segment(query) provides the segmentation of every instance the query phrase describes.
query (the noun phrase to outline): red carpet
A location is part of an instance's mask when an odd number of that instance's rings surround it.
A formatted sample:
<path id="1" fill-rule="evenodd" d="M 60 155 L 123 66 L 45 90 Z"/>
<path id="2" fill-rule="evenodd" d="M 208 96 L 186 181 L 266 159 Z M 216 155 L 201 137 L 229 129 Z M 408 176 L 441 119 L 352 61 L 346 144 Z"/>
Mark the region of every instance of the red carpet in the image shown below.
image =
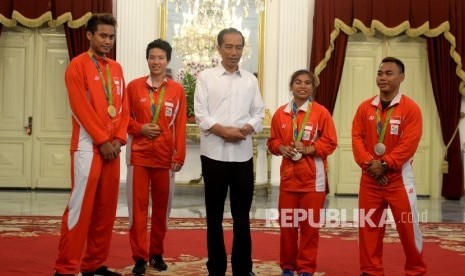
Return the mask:
<path id="1" fill-rule="evenodd" d="M 0 259 L 2 275 L 53 275 L 53 263 L 56 257 L 59 237 L 59 218 L 41 217 L 0 217 Z M 204 219 L 171 219 L 165 243 L 165 259 L 169 265 L 169 270 L 165 272 L 148 271 L 148 275 L 207 275 L 205 266 L 206 258 Z M 428 265 L 428 275 L 465 275 L 465 224 L 455 224 L 429 223 L 421 225 L 424 236 L 424 254 L 425 260 Z M 321 233 L 317 275 L 333 276 L 358 275 L 357 228 L 322 228 Z M 252 222 L 253 236 L 253 246 L 254 268 L 255 274 L 265 276 L 280 275 L 280 270 L 277 262 L 279 255 L 279 229 L 274 228 L 270 229 L 263 226 L 263 221 L 256 220 Z M 113 269 L 126 274 L 130 274 L 132 263 L 127 233 L 127 218 L 118 218 L 115 225 L 111 253 L 106 264 Z M 395 230 L 389 229 L 386 234 L 384 253 L 385 272 L 387 276 L 394 276 L 403 275 L 404 255 Z M 225 237 L 229 253 L 232 236 L 230 221 L 226 221 L 225 225 L 226 233 Z M 229 269 L 227 275 L 231 275 Z"/>

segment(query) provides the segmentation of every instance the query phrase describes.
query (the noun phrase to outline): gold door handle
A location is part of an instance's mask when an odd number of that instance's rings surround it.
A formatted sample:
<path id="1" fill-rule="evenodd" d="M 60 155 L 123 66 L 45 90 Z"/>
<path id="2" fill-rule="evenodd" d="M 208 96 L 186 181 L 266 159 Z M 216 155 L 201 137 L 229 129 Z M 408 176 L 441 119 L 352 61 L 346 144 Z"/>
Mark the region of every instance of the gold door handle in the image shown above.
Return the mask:
<path id="1" fill-rule="evenodd" d="M 27 126 L 24 126 L 24 128 L 26 132 L 26 134 L 30 136 L 31 134 L 32 136 L 32 125 L 33 119 L 30 115 L 30 117 L 28 117 L 28 122 Z"/>

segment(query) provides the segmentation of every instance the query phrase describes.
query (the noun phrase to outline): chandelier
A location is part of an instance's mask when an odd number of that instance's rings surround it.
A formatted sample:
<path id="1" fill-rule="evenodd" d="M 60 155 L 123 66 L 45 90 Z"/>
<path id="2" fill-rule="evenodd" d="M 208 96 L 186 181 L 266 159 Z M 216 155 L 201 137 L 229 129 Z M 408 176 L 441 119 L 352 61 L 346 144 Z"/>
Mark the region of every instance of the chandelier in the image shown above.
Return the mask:
<path id="1" fill-rule="evenodd" d="M 219 56 L 217 50 L 217 35 L 222 29 L 232 27 L 241 31 L 247 43 L 250 34 L 250 30 L 242 27 L 242 22 L 243 18 L 248 17 L 249 3 L 250 0 L 183 0 L 158 0 L 159 4 L 167 1 L 174 2 L 175 6 L 175 12 L 182 13 L 183 23 L 173 25 L 174 31 L 171 43 L 178 58 L 180 58 L 184 66 L 186 71 L 196 71 L 215 66 L 219 60 Z M 242 60 L 249 59 L 251 50 L 250 46 L 246 43 L 242 56 Z M 256 10 L 257 13 L 264 10 L 264 0 L 255 0 Z"/>
<path id="2" fill-rule="evenodd" d="M 219 2 L 220 5 L 223 1 L 226 7 L 230 8 L 234 5 L 237 6 L 241 5 L 243 8 L 244 16 L 247 17 L 248 13 L 249 5 L 249 1 L 247 0 L 227 0 L 221 1 L 223 0 L 218 0 L 213 2 Z M 195 4 L 199 0 L 183 0 L 185 1 L 179 0 L 157 0 L 157 3 L 159 6 L 167 1 L 174 2 L 176 6 L 176 11 L 179 12 L 181 11 L 181 7 L 183 2 L 187 2 L 189 9 L 191 9 Z M 255 4 L 255 9 L 257 13 L 264 11 L 265 7 L 265 0 L 254 0 Z"/>

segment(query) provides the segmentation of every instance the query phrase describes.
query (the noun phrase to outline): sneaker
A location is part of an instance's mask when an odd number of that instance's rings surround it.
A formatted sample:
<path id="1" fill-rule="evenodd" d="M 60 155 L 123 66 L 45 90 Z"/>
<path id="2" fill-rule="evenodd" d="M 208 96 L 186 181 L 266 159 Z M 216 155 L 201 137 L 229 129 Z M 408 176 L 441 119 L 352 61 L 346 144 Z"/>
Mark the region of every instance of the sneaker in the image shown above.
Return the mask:
<path id="1" fill-rule="evenodd" d="M 300 275 L 298 276 L 313 276 L 313 274 L 308 272 L 303 272 L 298 274 Z"/>
<path id="2" fill-rule="evenodd" d="M 249 272 L 248 276 L 256 276 L 256 274 L 252 272 Z"/>
<path id="3" fill-rule="evenodd" d="M 285 269 L 283 270 L 282 271 L 282 272 L 281 276 L 294 276 L 294 271 L 293 271 L 289 269 Z"/>
<path id="4" fill-rule="evenodd" d="M 122 276 L 122 274 L 108 270 L 108 267 L 104 266 L 102 266 L 97 269 L 97 270 L 89 272 L 81 272 L 81 275 L 84 276 L 105 276 Z"/>
<path id="5" fill-rule="evenodd" d="M 55 272 L 54 276 L 75 276 L 75 274 L 61 274 L 57 272 Z"/>
<path id="6" fill-rule="evenodd" d="M 160 255 L 153 255 L 150 259 L 150 266 L 154 268 L 159 271 L 162 271 L 167 270 L 167 265 L 164 261 L 162 256 Z"/>
<path id="7" fill-rule="evenodd" d="M 132 270 L 132 274 L 140 276 L 141 275 L 145 275 L 146 271 L 146 266 L 147 264 L 145 260 L 144 259 L 140 259 L 138 260 L 137 260 L 133 269 Z"/>

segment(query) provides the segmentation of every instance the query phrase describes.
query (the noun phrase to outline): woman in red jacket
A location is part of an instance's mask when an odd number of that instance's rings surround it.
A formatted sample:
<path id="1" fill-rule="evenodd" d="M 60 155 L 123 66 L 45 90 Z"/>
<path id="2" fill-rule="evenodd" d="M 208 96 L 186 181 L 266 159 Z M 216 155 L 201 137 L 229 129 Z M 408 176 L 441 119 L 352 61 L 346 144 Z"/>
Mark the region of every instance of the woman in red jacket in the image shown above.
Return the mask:
<path id="1" fill-rule="evenodd" d="M 267 143 L 271 154 L 283 156 L 280 171 L 280 184 L 279 207 L 281 236 L 280 241 L 280 264 L 282 271 L 282 276 L 292 276 L 296 270 L 299 276 L 311 276 L 315 273 L 318 245 L 320 213 L 325 200 L 327 179 L 326 170 L 327 165 L 326 157 L 334 151 L 337 145 L 336 131 L 331 115 L 326 108 L 312 100 L 315 78 L 309 70 L 298 70 L 292 76 L 289 84 L 294 98 L 288 103 L 278 108 L 273 117 L 271 127 L 271 136 Z M 300 245 L 298 245 L 299 233 L 300 227 Z"/>
<path id="2" fill-rule="evenodd" d="M 128 144 L 128 157 L 129 162 L 127 180 L 127 196 L 129 212 L 130 234 L 130 240 L 132 251 L 132 257 L 135 263 L 132 273 L 136 275 L 144 275 L 146 271 L 146 264 L 149 260 L 149 265 L 159 271 L 166 270 L 167 266 L 162 257 L 164 250 L 163 243 L 167 227 L 167 215 L 170 187 L 171 173 L 179 171 L 182 167 L 185 159 L 186 149 L 186 97 L 183 87 L 175 81 L 166 77 L 166 68 L 170 61 L 172 49 L 169 43 L 160 38 L 148 44 L 146 54 L 150 75 L 138 78 L 130 82 L 127 88 L 128 92 L 130 116 L 128 130 L 129 135 Z M 147 240 L 147 222 L 149 202 L 149 193 L 151 197 L 151 228 L 149 246 Z"/>

